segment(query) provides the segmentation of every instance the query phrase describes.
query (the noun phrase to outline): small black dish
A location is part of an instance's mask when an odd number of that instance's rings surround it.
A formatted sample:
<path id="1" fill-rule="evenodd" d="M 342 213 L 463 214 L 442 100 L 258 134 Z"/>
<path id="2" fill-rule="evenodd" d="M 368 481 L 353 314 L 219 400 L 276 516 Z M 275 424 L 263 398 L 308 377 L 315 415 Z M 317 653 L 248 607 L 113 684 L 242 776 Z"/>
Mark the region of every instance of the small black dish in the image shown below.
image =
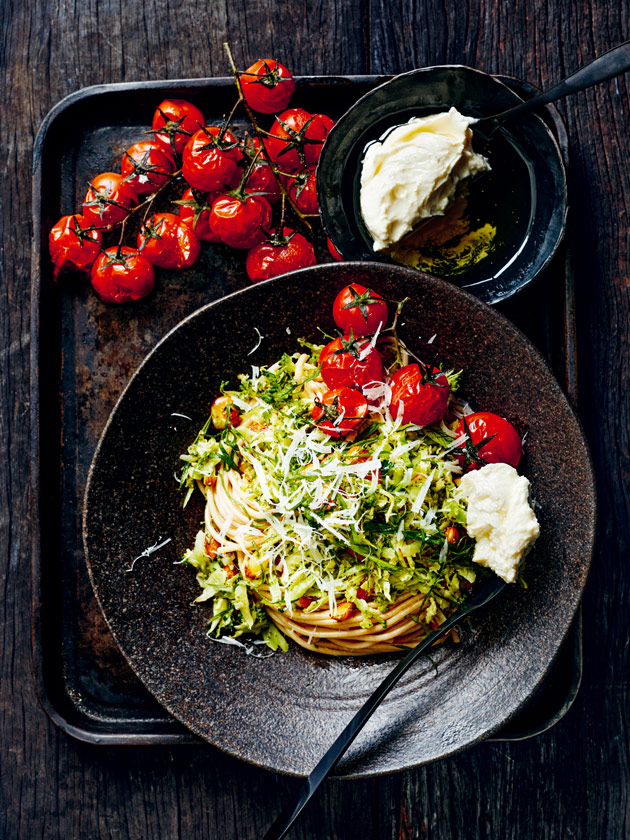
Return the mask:
<path id="1" fill-rule="evenodd" d="M 551 132 L 537 115 L 526 113 L 511 120 L 488 139 L 473 127 L 473 144 L 475 149 L 488 157 L 493 169 L 471 181 L 467 210 L 472 227 L 488 224 L 496 229 L 492 251 L 485 257 L 457 274 L 444 262 L 442 271 L 438 255 L 430 271 L 472 292 L 487 303 L 495 303 L 510 296 L 530 282 L 545 267 L 556 251 L 565 230 L 567 211 L 566 174 L 560 150 Z M 330 132 L 320 158 L 317 174 L 318 201 L 326 233 L 346 260 L 394 261 L 389 257 L 373 251 L 371 237 L 362 221 L 359 202 L 360 170 L 366 146 L 390 129 L 411 119 L 454 106 L 465 115 L 480 117 L 500 112 L 522 101 L 519 96 L 495 77 L 469 67 L 454 65 L 425 68 L 400 75 L 369 92 L 347 111 Z"/>

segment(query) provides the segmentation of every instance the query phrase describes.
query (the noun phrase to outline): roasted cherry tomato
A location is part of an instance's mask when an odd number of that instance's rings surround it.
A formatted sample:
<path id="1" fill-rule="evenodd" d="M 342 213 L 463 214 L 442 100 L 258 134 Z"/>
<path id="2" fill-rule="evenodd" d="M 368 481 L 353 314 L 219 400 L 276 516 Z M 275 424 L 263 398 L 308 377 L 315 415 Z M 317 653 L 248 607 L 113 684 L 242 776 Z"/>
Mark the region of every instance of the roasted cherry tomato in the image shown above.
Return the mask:
<path id="1" fill-rule="evenodd" d="M 127 216 L 129 211 L 137 204 L 138 200 L 136 192 L 129 184 L 125 182 L 122 175 L 115 173 L 103 173 L 96 176 L 91 182 L 83 204 L 83 215 L 90 225 L 102 227 L 108 227 L 122 221 Z"/>
<path id="2" fill-rule="evenodd" d="M 330 613 L 331 617 L 338 622 L 342 622 L 352 618 L 357 611 L 356 607 L 352 602 L 346 601 L 341 601 L 336 604 L 334 611 Z"/>
<path id="3" fill-rule="evenodd" d="M 53 277 L 56 282 L 60 272 L 77 270 L 82 271 L 88 270 L 97 257 L 101 249 L 102 236 L 99 230 L 84 230 L 89 227 L 89 223 L 83 216 L 76 214 L 62 217 L 51 230 L 49 236 L 49 252 L 55 268 Z"/>
<path id="4" fill-rule="evenodd" d="M 271 136 L 266 138 L 265 145 L 271 159 L 282 169 L 286 171 L 295 171 L 307 165 L 304 152 L 305 140 L 305 134 L 304 127 L 313 116 L 302 108 L 291 108 L 276 116 L 274 124 L 271 129 Z"/>
<path id="5" fill-rule="evenodd" d="M 445 538 L 447 542 L 451 545 L 456 545 L 459 541 L 461 536 L 459 530 L 455 526 L 451 526 L 446 529 L 445 534 Z"/>
<path id="6" fill-rule="evenodd" d="M 194 188 L 207 191 L 218 191 L 231 184 L 238 172 L 237 162 L 242 159 L 242 153 L 238 148 L 237 141 L 233 134 L 227 130 L 221 138 L 221 128 L 214 126 L 208 126 L 197 131 L 189 141 L 184 150 L 183 155 L 182 173 L 187 182 Z"/>
<path id="7" fill-rule="evenodd" d="M 244 97 L 251 108 L 258 112 L 267 114 L 276 113 L 286 108 L 295 89 L 293 77 L 289 70 L 275 59 L 260 59 L 240 75 L 240 79 Z"/>
<path id="8" fill-rule="evenodd" d="M 152 291 L 154 284 L 154 270 L 152 264 L 141 254 L 137 250 L 124 246 L 120 248 L 114 247 L 106 249 L 98 258 L 92 267 L 91 276 L 91 283 L 101 300 L 106 303 L 123 303 L 139 299 L 147 295 Z"/>
<path id="9" fill-rule="evenodd" d="M 261 194 L 270 204 L 274 204 L 281 199 L 282 194 L 281 189 L 271 168 L 264 159 L 258 159 L 248 175 L 244 189 L 247 194 Z"/>
<path id="10" fill-rule="evenodd" d="M 380 294 L 357 283 L 352 283 L 344 288 L 337 296 L 333 305 L 333 317 L 336 324 L 345 334 L 352 331 L 355 336 L 371 335 L 375 333 L 379 327 L 384 327 L 387 321 L 387 305 Z"/>
<path id="11" fill-rule="evenodd" d="M 232 247 L 240 249 L 249 249 L 265 239 L 272 224 L 272 213 L 270 205 L 264 197 L 255 195 L 241 195 L 238 190 L 218 197 L 213 203 L 210 218 L 210 225 L 212 229 L 222 242 Z"/>
<path id="12" fill-rule="evenodd" d="M 263 194 L 269 203 L 273 204 L 280 200 L 282 194 L 280 186 L 270 166 L 262 153 L 258 154 L 260 147 L 259 137 L 249 139 L 243 150 L 248 158 L 255 161 L 247 177 L 244 189 L 246 193 L 250 194 L 254 193 Z M 249 170 L 249 165 L 246 161 L 245 168 Z"/>
<path id="13" fill-rule="evenodd" d="M 302 213 L 307 214 L 317 215 L 319 211 L 317 199 L 315 167 L 310 167 L 295 174 L 288 182 L 288 194 Z"/>
<path id="14" fill-rule="evenodd" d="M 168 150 L 177 154 L 181 154 L 190 139 L 200 127 L 205 126 L 205 119 L 201 111 L 194 105 L 186 100 L 168 99 L 160 103 L 153 117 L 152 130 L 156 141 Z"/>
<path id="15" fill-rule="evenodd" d="M 449 387 L 447 377 L 436 368 L 422 367 L 414 362 L 400 369 L 393 375 L 390 383 L 392 394 L 390 408 L 392 415 L 396 418 L 401 417 L 404 424 L 411 423 L 420 426 L 424 426 L 437 422 L 443 418 L 446 411 L 449 394 Z"/>
<path id="16" fill-rule="evenodd" d="M 329 133 L 334 126 L 334 122 L 329 116 L 322 114 L 315 114 L 306 129 L 305 135 L 306 141 L 305 154 L 308 166 L 315 166 L 319 159 L 323 145 Z"/>
<path id="17" fill-rule="evenodd" d="M 137 240 L 138 248 L 147 259 L 154 265 L 165 269 L 178 270 L 190 267 L 197 259 L 200 249 L 200 241 L 189 226 L 182 221 L 179 216 L 169 213 L 159 213 L 154 215 L 144 223 Z"/>
<path id="18" fill-rule="evenodd" d="M 209 242 L 220 242 L 219 238 L 212 230 L 209 219 L 212 204 L 222 193 L 218 191 L 209 193 L 190 188 L 184 192 L 182 199 L 176 202 L 180 207 L 179 213 L 181 220 L 193 230 L 198 239 Z"/>
<path id="19" fill-rule="evenodd" d="M 330 239 L 331 238 L 327 238 L 327 248 L 330 254 L 334 260 L 339 261 L 344 261 L 344 258 Z"/>
<path id="20" fill-rule="evenodd" d="M 281 233 L 275 230 L 269 239 L 253 247 L 248 253 L 246 263 L 246 270 L 251 282 L 258 282 L 301 268 L 316 264 L 316 259 L 313 246 L 305 237 L 286 226 Z"/>
<path id="21" fill-rule="evenodd" d="M 293 108 L 285 111 L 276 117 L 276 121 L 265 144 L 271 158 L 282 169 L 286 171 L 295 171 L 308 166 L 313 166 L 317 163 L 324 141 L 334 122 L 323 115 L 313 115 L 301 108 Z"/>
<path id="22" fill-rule="evenodd" d="M 211 417 L 213 425 L 217 430 L 221 430 L 225 429 L 228 423 L 228 406 L 229 408 L 229 422 L 231 426 L 235 427 L 239 425 L 241 420 L 241 416 L 232 403 L 232 399 L 229 396 L 221 395 L 214 400 L 211 406 Z"/>
<path id="23" fill-rule="evenodd" d="M 327 391 L 320 400 L 316 400 L 312 412 L 312 418 L 315 424 L 323 431 L 330 436 L 336 438 L 342 437 L 357 428 L 367 415 L 368 411 L 368 403 L 364 396 L 356 388 L 346 387 L 340 387 Z"/>
<path id="24" fill-rule="evenodd" d="M 343 336 L 332 341 L 322 349 L 319 359 L 322 377 L 328 388 L 352 387 L 361 388 L 371 382 L 383 381 L 383 368 L 380 354 L 375 348 L 369 349 L 370 342 L 366 339 L 358 339 L 348 336 Z"/>
<path id="25" fill-rule="evenodd" d="M 514 467 L 518 466 L 522 453 L 522 440 L 516 429 L 509 421 L 491 412 L 476 412 L 468 415 L 459 421 L 456 431 L 458 437 L 466 434 L 466 441 L 459 445 L 462 453 L 457 455 L 458 461 L 469 470 L 478 469 L 488 463 L 507 463 Z"/>
<path id="26" fill-rule="evenodd" d="M 175 161 L 171 152 L 156 141 L 144 141 L 135 144 L 128 149 L 123 156 L 120 169 L 126 183 L 131 186 L 138 195 L 150 194 L 166 183 L 169 177 L 176 169 Z"/>

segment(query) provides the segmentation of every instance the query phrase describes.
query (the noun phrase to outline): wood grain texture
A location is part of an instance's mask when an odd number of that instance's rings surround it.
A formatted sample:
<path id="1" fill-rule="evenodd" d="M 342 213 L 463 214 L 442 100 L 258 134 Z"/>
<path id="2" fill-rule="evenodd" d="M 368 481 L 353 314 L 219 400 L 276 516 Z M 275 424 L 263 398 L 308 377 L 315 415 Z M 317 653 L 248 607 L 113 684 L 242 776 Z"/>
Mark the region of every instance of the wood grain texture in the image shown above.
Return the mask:
<path id="1" fill-rule="evenodd" d="M 0 289 L 0 563 L 3 589 L 0 601 L 0 838 L 69 838 L 151 840 L 227 838 L 257 838 L 295 787 L 294 782 L 233 761 L 206 747 L 101 748 L 76 742 L 59 732 L 39 708 L 30 676 L 28 438 L 30 172 L 33 137 L 44 114 L 58 99 L 82 86 L 103 82 L 226 74 L 220 42 L 228 37 L 241 64 L 263 53 L 281 55 L 296 73 L 396 72 L 434 63 L 465 63 L 546 85 L 630 35 L 630 0 L 515 0 L 501 4 L 486 0 L 308 0 L 289 4 L 278 0 L 127 0 L 34 0 L 28 4 L 2 0 L 0 87 L 5 93 L 0 139 L 6 158 L 2 179 Z M 630 372 L 628 228 L 630 136 L 629 79 L 625 77 L 574 97 L 564 105 L 572 143 L 570 244 L 574 254 L 580 341 L 581 413 L 592 447 L 599 483 L 601 519 L 598 550 L 585 601 L 585 680 L 575 706 L 556 728 L 531 742 L 483 745 L 430 767 L 379 780 L 331 782 L 290 835 L 295 840 L 362 837 L 366 840 L 569 839 L 605 840 L 630 837 L 630 784 L 628 716 L 630 686 L 627 611 L 630 589 L 627 560 L 630 531 Z"/>
<path id="2" fill-rule="evenodd" d="M 598 479 L 600 526 L 598 546 L 585 599 L 585 669 L 582 687 L 575 706 L 557 727 L 534 741 L 507 745 L 490 745 L 405 776 L 400 791 L 402 837 L 405 817 L 413 826 L 410 838 L 536 837 L 545 838 L 628 837 L 630 828 L 627 704 L 629 687 L 628 637 L 624 627 L 629 584 L 626 566 L 629 527 L 628 460 L 628 315 L 630 304 L 627 220 L 630 181 L 624 159 L 628 156 L 629 93 L 627 76 L 570 98 L 559 106 L 566 117 L 571 145 L 569 244 L 575 265 L 578 325 L 581 417 L 590 441 Z M 514 75 L 546 87 L 628 36 L 629 4 L 585 3 L 512 3 L 500 13 L 494 3 L 438 4 L 398 4 L 397 28 L 382 24 L 395 16 L 390 2 L 376 2 L 370 17 L 379 34 L 372 36 L 371 72 L 381 72 L 395 56 L 397 70 L 444 62 L 466 63 L 490 71 Z"/>

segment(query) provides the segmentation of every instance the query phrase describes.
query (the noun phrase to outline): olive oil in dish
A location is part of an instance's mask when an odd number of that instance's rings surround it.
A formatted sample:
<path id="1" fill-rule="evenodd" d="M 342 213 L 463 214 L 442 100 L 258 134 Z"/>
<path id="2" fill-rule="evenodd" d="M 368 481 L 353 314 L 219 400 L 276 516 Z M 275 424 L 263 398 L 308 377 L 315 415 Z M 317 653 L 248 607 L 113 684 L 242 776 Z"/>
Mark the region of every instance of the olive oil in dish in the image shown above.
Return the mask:
<path id="1" fill-rule="evenodd" d="M 498 277 L 507 271 L 526 245 L 531 232 L 536 206 L 536 190 L 533 166 L 513 135 L 504 129 L 498 131 L 487 141 L 475 134 L 472 122 L 474 152 L 488 161 L 489 166 L 460 181 L 443 212 L 421 220 L 410 232 L 388 248 L 377 252 L 403 265 L 468 286 Z M 362 236 L 372 245 L 373 239 L 361 216 L 358 221 Z M 361 166 L 355 180 L 355 206 L 359 206 Z M 364 148 L 363 159 L 374 142 Z M 380 136 L 381 140 L 402 123 Z"/>
<path id="2" fill-rule="evenodd" d="M 465 277 L 467 284 L 475 283 L 476 275 L 480 280 L 498 276 L 507 270 L 524 246 L 530 234 L 536 201 L 536 191 L 532 164 L 519 148 L 513 137 L 503 131 L 497 133 L 483 150 L 492 168 L 473 179 L 461 184 L 455 197 L 444 215 L 432 218 L 406 236 L 390 253 L 391 258 L 398 262 L 428 273 L 454 280 Z"/>

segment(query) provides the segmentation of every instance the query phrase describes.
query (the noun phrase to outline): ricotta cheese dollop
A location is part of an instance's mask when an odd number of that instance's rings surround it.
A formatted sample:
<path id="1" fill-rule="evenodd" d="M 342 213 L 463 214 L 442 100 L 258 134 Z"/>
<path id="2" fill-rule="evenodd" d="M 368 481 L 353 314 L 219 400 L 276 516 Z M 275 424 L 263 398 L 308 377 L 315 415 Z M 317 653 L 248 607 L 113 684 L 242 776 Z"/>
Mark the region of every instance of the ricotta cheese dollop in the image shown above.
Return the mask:
<path id="1" fill-rule="evenodd" d="M 449 111 L 411 120 L 391 130 L 379 141 L 368 146 L 361 169 L 360 207 L 365 224 L 373 239 L 374 251 L 383 250 L 398 242 L 424 219 L 444 214 L 459 182 L 463 179 L 491 168 L 486 158 L 472 150 L 472 133 L 470 125 L 477 120 L 462 114 L 453 106 Z"/>
<path id="2" fill-rule="evenodd" d="M 521 560 L 540 534 L 540 527 L 529 501 L 530 482 L 507 463 L 487 464 L 478 471 L 472 471 L 464 475 L 459 486 L 459 491 L 468 503 L 466 528 L 469 535 L 476 540 L 473 561 L 491 570 L 508 583 L 514 582 Z"/>

